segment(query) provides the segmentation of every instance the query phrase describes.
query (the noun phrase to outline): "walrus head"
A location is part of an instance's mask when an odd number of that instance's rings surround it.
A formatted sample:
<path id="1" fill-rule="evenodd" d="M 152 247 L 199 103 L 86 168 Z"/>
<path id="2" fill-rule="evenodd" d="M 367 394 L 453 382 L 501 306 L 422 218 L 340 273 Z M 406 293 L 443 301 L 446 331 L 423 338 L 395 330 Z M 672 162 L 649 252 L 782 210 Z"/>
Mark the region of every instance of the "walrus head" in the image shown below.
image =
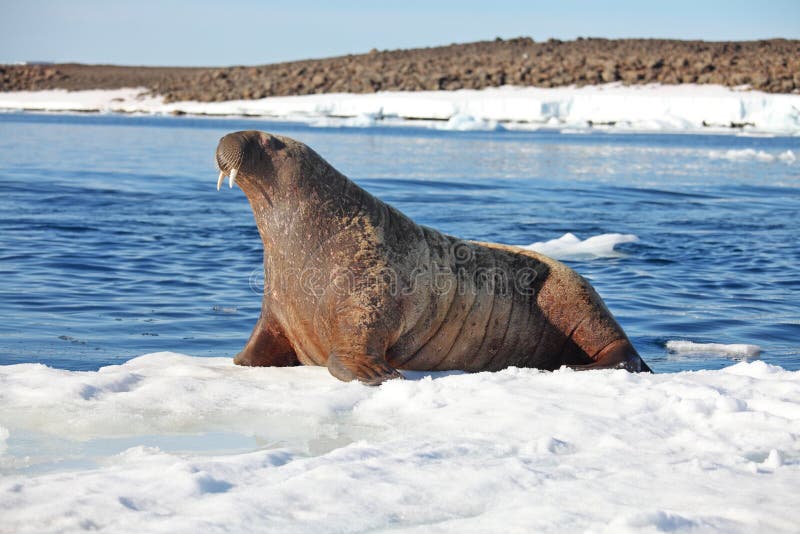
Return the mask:
<path id="1" fill-rule="evenodd" d="M 260 131 L 251 130 L 232 133 L 221 138 L 216 153 L 216 163 L 219 173 L 217 187 L 219 191 L 226 175 L 229 175 L 229 185 L 231 189 L 238 179 L 242 179 L 246 177 L 257 177 L 266 178 L 274 173 L 274 165 L 273 156 L 286 147 L 285 142 L 276 136 Z"/>
<path id="2" fill-rule="evenodd" d="M 359 211 L 380 202 L 340 173 L 307 145 L 289 138 L 265 132 L 251 130 L 231 133 L 220 138 L 215 157 L 219 173 L 217 189 L 221 187 L 225 177 L 230 175 L 229 184 L 232 189 L 235 183 L 246 196 L 265 245 L 279 238 L 288 240 L 283 246 L 288 247 L 299 238 L 295 232 L 307 237 L 327 232 L 338 224 L 353 220 Z M 378 212 L 377 208 L 368 208 Z"/>

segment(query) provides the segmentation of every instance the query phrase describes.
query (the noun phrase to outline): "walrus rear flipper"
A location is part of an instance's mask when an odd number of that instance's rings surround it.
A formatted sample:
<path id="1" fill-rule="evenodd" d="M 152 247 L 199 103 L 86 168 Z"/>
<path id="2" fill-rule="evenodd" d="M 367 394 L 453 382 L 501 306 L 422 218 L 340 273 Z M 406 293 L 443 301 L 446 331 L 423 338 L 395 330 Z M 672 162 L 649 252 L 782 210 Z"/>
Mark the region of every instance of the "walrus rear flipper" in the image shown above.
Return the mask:
<path id="1" fill-rule="evenodd" d="M 281 330 L 279 325 L 264 311 L 261 315 L 245 347 L 234 358 L 234 364 L 245 366 L 292 366 L 301 365 L 290 343 Z"/>
<path id="2" fill-rule="evenodd" d="M 594 363 L 583 365 L 569 365 L 568 367 L 577 370 L 618 369 L 624 369 L 630 372 L 647 372 L 652 373 L 652 371 L 635 350 L 629 340 L 624 339 L 613 342 L 600 351 L 594 358 Z"/>

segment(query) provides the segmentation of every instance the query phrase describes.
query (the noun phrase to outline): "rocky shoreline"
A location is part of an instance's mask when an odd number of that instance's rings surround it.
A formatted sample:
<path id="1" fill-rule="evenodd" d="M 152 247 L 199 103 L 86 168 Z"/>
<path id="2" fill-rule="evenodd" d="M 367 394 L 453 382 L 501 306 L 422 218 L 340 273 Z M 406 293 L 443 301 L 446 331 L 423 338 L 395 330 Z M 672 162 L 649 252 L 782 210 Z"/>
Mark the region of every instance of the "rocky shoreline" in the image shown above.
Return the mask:
<path id="1" fill-rule="evenodd" d="M 542 87 L 579 86 L 618 82 L 625 84 L 717 84 L 731 87 L 742 86 L 773 93 L 800 93 L 800 41 L 779 39 L 741 42 L 717 42 L 640 39 L 611 40 L 590 38 L 571 41 L 550 40 L 537 43 L 528 37 L 426 48 L 390 51 L 375 50 L 365 54 L 255 66 L 240 66 L 219 68 L 147 67 L 70 64 L 0 65 L 0 91 L 63 89 L 71 90 L 145 87 L 168 102 L 192 100 L 206 102 L 325 93 L 368 93 L 380 91 L 402 91 L 480 89 L 506 85 Z"/>

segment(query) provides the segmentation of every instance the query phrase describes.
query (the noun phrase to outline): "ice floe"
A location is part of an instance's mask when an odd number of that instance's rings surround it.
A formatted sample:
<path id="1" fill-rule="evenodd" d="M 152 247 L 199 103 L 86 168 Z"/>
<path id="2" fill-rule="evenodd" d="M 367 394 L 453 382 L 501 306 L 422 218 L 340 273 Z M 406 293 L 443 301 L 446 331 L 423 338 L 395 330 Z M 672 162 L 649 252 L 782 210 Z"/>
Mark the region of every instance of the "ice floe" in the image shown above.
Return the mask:
<path id="1" fill-rule="evenodd" d="M 679 132 L 725 132 L 800 134 L 800 94 L 773 94 L 712 85 L 685 84 L 672 86 L 654 85 L 628 86 L 609 84 L 596 86 L 550 88 L 522 87 L 504 87 L 479 90 L 402 92 L 382 92 L 370 94 L 322 94 L 217 102 L 199 102 L 191 101 L 167 103 L 141 89 L 74 91 L 57 90 L 0 93 L 0 110 L 141 112 L 163 114 L 178 113 L 224 116 L 252 116 L 305 122 L 320 126 L 338 126 L 411 125 L 458 130 L 531 129 L 546 128 L 570 131 L 596 129 L 624 131 Z"/>
<path id="2" fill-rule="evenodd" d="M 0 530 L 11 532 L 67 531 L 97 529 L 112 532 L 170 531 L 347 532 L 380 531 L 422 532 L 707 531 L 730 532 L 794 532 L 800 519 L 797 488 L 800 472 L 800 374 L 755 360 L 719 370 L 648 375 L 621 371 L 551 372 L 512 368 L 495 373 L 408 373 L 409 380 L 388 382 L 377 388 L 337 381 L 323 368 L 247 368 L 234 366 L 229 358 L 201 358 L 158 352 L 93 372 L 64 371 L 30 363 L 0 367 L 0 431 L 6 448 L 0 452 Z"/>

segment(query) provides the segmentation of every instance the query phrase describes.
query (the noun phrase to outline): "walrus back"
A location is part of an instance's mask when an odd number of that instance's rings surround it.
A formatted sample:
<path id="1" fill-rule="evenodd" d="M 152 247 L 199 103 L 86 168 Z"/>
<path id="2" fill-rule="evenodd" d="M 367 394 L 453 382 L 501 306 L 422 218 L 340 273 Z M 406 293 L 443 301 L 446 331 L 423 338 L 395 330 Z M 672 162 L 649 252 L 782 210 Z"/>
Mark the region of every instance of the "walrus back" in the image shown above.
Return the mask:
<path id="1" fill-rule="evenodd" d="M 388 360 L 398 368 L 416 370 L 462 370 L 471 371 L 498 370 L 510 366 L 555 369 L 563 365 L 586 365 L 593 362 L 593 357 L 609 344 L 626 336 L 590 284 L 566 265 L 537 253 L 506 245 L 468 241 L 445 235 L 421 226 L 425 234 L 426 256 L 419 261 L 444 270 L 432 285 L 413 288 L 417 291 L 426 291 L 429 298 L 419 299 L 424 305 L 413 314 L 408 328 L 387 351 Z"/>
<path id="2" fill-rule="evenodd" d="M 617 341 L 628 338 L 599 295 L 587 280 L 563 263 L 536 252 L 513 246 L 480 241 L 481 246 L 495 251 L 514 254 L 527 259 L 541 271 L 546 271 L 545 278 L 534 285 L 535 291 L 532 315 L 540 318 L 541 333 L 530 341 L 537 346 L 530 362 L 534 364 L 544 359 L 547 354 L 554 356 L 558 365 L 585 365 L 594 362 L 594 358 L 607 346 Z"/>

